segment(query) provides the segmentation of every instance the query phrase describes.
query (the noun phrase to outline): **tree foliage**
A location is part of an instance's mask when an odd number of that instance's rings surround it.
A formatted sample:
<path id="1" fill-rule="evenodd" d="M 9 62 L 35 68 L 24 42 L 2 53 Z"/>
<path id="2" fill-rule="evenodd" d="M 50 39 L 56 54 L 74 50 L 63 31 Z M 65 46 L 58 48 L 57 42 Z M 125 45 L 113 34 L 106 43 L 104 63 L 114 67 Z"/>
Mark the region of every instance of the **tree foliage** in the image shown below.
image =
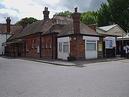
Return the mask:
<path id="1" fill-rule="evenodd" d="M 114 23 L 119 25 L 126 31 L 128 30 L 129 32 L 129 0 L 107 0 L 107 3 L 105 3 L 101 4 L 101 6 L 99 10 L 95 12 L 94 11 L 90 11 L 82 13 L 81 14 L 81 22 L 87 24 L 98 24 L 98 26 L 104 26 L 114 24 Z M 70 17 L 72 13 L 68 11 L 64 11 L 66 12 L 62 12 L 55 14 L 58 15 L 62 16 L 66 16 Z"/>
<path id="2" fill-rule="evenodd" d="M 81 22 L 85 24 L 89 24 L 87 25 L 92 24 L 96 24 L 97 22 L 97 12 L 91 11 L 87 11 L 89 12 L 85 12 L 81 14 Z"/>
<path id="3" fill-rule="evenodd" d="M 88 11 L 88 12 L 81 13 L 81 22 L 85 23 L 86 24 L 96 24 L 97 22 L 97 12 L 92 11 Z M 63 11 L 65 12 L 56 13 L 55 15 L 69 17 L 71 17 L 72 13 L 68 11 Z"/>
<path id="4" fill-rule="evenodd" d="M 125 31 L 128 30 L 129 30 L 129 0 L 108 0 L 108 3 L 106 4 L 102 4 L 101 7 L 98 12 L 99 13 L 98 16 L 98 23 L 100 26 L 107 25 L 111 23 L 115 23 L 121 26 Z"/>
<path id="5" fill-rule="evenodd" d="M 111 13 L 109 9 L 110 9 L 108 5 L 106 4 L 101 4 L 101 7 L 98 12 L 98 26 L 104 26 L 112 24 L 112 18 Z"/>
<path id="6" fill-rule="evenodd" d="M 60 16 L 70 17 L 72 13 L 69 11 L 63 11 L 65 12 L 61 12 L 54 14 Z"/>
<path id="7" fill-rule="evenodd" d="M 28 17 L 30 18 L 27 17 L 25 18 L 24 18 L 17 22 L 16 25 L 21 25 L 23 28 L 27 26 L 27 25 L 37 21 L 38 20 L 32 17 Z"/>

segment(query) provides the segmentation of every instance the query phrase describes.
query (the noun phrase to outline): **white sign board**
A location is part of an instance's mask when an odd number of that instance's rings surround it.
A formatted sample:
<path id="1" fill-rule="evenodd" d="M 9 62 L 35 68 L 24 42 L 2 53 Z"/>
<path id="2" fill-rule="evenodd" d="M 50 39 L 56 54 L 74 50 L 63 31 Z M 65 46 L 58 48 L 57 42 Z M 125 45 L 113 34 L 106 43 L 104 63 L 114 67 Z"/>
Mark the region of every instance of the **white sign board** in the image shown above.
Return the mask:
<path id="1" fill-rule="evenodd" d="M 111 49 L 115 47 L 116 47 L 116 41 L 115 37 L 106 37 L 105 39 L 104 37 L 105 43 L 105 48 L 107 49 Z"/>

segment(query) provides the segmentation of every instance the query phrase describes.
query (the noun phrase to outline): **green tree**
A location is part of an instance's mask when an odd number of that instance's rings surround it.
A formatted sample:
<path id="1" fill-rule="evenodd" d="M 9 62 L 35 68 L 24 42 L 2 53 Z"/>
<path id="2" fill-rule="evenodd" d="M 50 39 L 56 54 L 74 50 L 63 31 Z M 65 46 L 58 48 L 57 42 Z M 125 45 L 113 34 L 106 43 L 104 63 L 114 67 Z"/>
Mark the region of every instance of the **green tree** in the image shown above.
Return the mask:
<path id="1" fill-rule="evenodd" d="M 27 17 L 25 18 L 24 18 L 17 22 L 16 25 L 20 25 L 24 28 L 29 24 L 30 24 L 37 21 L 38 20 L 32 17 L 28 17 L 30 18 Z"/>
<path id="2" fill-rule="evenodd" d="M 105 26 L 110 24 L 114 21 L 112 21 L 112 17 L 109 6 L 107 5 L 109 4 L 101 4 L 101 7 L 98 11 L 98 26 Z"/>
<path id="3" fill-rule="evenodd" d="M 97 12 L 91 11 L 87 11 L 89 12 L 85 12 L 81 14 L 81 22 L 85 24 L 89 24 L 87 25 L 92 24 L 96 24 L 97 22 Z"/>
<path id="4" fill-rule="evenodd" d="M 65 12 L 61 12 L 54 14 L 60 16 L 70 17 L 72 13 L 68 11 L 63 11 Z"/>
<path id="5" fill-rule="evenodd" d="M 98 11 L 98 22 L 99 26 L 102 26 L 111 24 L 115 23 L 121 26 L 125 31 L 128 30 L 129 30 L 129 0 L 108 0 L 108 3 L 106 4 L 102 4 L 100 9 Z"/>
<path id="6" fill-rule="evenodd" d="M 120 25 L 125 31 L 128 30 L 129 30 L 129 0 L 108 0 L 109 7 L 111 12 L 113 22 L 114 22 Z"/>
<path id="7" fill-rule="evenodd" d="M 89 11 L 87 12 L 81 13 L 81 22 L 85 23 L 86 24 L 93 24 L 97 23 L 97 12 L 92 11 L 94 12 Z M 73 14 L 72 13 L 68 11 L 64 11 L 64 12 L 57 13 L 54 15 L 62 16 L 69 17 Z"/>

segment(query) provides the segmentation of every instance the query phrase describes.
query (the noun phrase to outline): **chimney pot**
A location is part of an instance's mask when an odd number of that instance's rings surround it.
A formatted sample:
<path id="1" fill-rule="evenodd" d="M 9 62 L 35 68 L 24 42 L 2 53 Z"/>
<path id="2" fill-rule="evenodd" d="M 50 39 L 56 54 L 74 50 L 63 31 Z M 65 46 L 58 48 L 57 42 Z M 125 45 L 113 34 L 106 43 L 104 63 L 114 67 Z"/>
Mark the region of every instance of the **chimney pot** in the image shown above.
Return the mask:
<path id="1" fill-rule="evenodd" d="M 76 6 L 75 11 L 76 13 L 78 8 Z"/>
<path id="2" fill-rule="evenodd" d="M 10 33 L 10 25 L 11 21 L 10 17 L 7 17 L 6 21 L 7 25 L 6 23 L 7 28 L 6 28 L 8 33 Z"/>
<path id="3" fill-rule="evenodd" d="M 48 11 L 48 7 L 45 7 L 43 12 L 44 18 L 44 20 L 48 20 L 49 18 L 49 13 L 51 12 Z"/>
<path id="4" fill-rule="evenodd" d="M 48 7 L 45 7 L 45 11 L 48 11 Z"/>

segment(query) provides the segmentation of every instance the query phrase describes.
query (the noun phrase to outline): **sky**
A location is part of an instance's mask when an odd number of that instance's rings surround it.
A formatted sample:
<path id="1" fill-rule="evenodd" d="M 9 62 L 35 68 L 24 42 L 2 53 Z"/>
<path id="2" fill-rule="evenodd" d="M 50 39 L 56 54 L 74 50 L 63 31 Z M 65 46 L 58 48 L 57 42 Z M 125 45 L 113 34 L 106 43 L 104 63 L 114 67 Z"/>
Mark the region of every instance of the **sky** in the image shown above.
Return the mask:
<path id="1" fill-rule="evenodd" d="M 42 12 L 44 9 L 44 7 L 48 7 L 48 8 L 50 12 L 50 18 L 56 13 L 69 10 L 69 11 L 73 12 L 75 7 L 78 7 L 80 12 L 95 10 L 97 10 L 104 1 L 105 4 L 106 0 L 0 0 L 0 23 L 5 23 L 6 17 L 11 17 L 11 23 L 15 23 L 21 19 L 25 17 L 33 17 L 39 20 L 43 19 L 43 15 Z"/>

